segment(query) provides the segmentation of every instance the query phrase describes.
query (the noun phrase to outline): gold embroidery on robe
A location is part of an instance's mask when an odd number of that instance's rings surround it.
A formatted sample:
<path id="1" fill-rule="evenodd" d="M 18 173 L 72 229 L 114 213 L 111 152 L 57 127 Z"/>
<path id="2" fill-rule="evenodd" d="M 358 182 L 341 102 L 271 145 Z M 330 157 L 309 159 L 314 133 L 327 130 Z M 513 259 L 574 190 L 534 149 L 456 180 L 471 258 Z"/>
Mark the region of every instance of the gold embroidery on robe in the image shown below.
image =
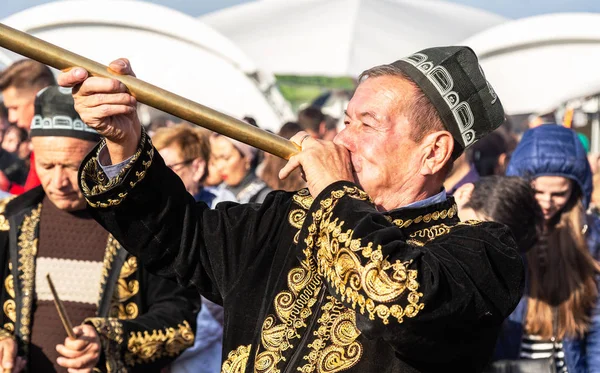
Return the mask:
<path id="1" fill-rule="evenodd" d="M 14 281 L 13 275 L 11 274 L 9 274 L 6 278 L 4 282 L 5 288 L 10 297 L 15 298 Z"/>
<path id="2" fill-rule="evenodd" d="M 407 243 L 413 243 L 418 242 L 417 245 L 422 246 L 426 243 L 449 233 L 454 229 L 461 226 L 468 225 L 474 226 L 482 223 L 481 221 L 475 220 L 469 220 L 464 222 L 460 222 L 454 225 L 450 226 L 442 223 L 442 224 L 435 225 L 418 230 L 410 234 L 411 240 L 407 240 Z"/>
<path id="3" fill-rule="evenodd" d="M 137 257 L 129 256 L 122 266 L 113 296 L 112 304 L 110 314 L 114 317 L 118 317 L 119 319 L 128 320 L 138 317 L 139 313 L 138 305 L 133 301 L 126 304 L 124 303 L 126 302 L 139 293 L 140 287 L 139 281 L 135 279 L 129 280 L 127 279 L 138 271 Z"/>
<path id="4" fill-rule="evenodd" d="M 9 231 L 10 227 L 9 221 L 8 220 L 4 215 L 5 210 L 8 203 L 15 198 L 17 197 L 15 196 L 11 196 L 0 200 L 0 231 Z"/>
<path id="5" fill-rule="evenodd" d="M 141 332 L 131 332 L 127 344 L 127 351 L 125 355 L 125 360 L 127 365 L 132 366 L 138 363 L 147 363 L 166 356 L 172 357 L 177 355 L 183 350 L 192 346 L 194 342 L 194 334 L 189 322 L 185 321 L 176 328 L 171 327 L 163 330 L 152 330 L 151 333 L 147 331 Z"/>
<path id="6" fill-rule="evenodd" d="M 4 329 L 0 329 L 0 340 L 3 340 L 9 338 L 14 338 L 13 334 L 8 330 L 7 331 L 6 324 Z"/>
<path id="7" fill-rule="evenodd" d="M 316 274 L 316 264 L 308 249 L 304 249 L 305 259 L 301 261 L 301 266 L 291 269 L 288 274 L 287 280 L 288 290 L 282 291 L 275 296 L 274 301 L 275 315 L 269 314 L 263 322 L 261 333 L 261 344 L 258 348 L 255 360 L 254 371 L 258 373 L 274 373 L 279 371 L 278 363 L 285 359 L 283 354 L 294 347 L 293 342 L 301 337 L 299 330 L 307 326 L 305 321 L 313 312 L 312 308 L 317 301 L 322 285 L 322 278 Z M 293 197 L 294 202 L 302 209 L 294 209 L 290 212 L 288 220 L 292 226 L 298 229 L 294 239 L 297 243 L 299 233 L 307 213 L 313 200 L 306 188 L 297 192 Z"/>
<path id="8" fill-rule="evenodd" d="M 390 315 L 402 323 L 404 317 L 415 317 L 425 304 L 419 302 L 423 294 L 418 291 L 417 271 L 407 269 L 411 262 L 402 262 L 398 260 L 391 264 L 383 255 L 381 246 L 374 247 L 370 241 L 365 246 L 360 238 L 353 239 L 353 229 L 343 230 L 344 222 L 333 216 L 332 211 L 339 199 L 346 195 L 363 200 L 367 199 L 366 193 L 355 187 L 344 187 L 343 190 L 333 191 L 330 198 L 321 201 L 321 208 L 314 213 L 314 221 L 308 232 L 317 232 L 317 224 L 319 235 L 316 239 L 313 233 L 307 237 L 306 242 L 308 246 L 316 245 L 317 253 L 318 271 L 340 296 L 342 302 L 348 302 L 354 310 L 358 310 L 363 314 L 367 312 L 370 319 L 374 320 L 377 315 L 384 324 L 388 324 Z M 397 303 L 391 305 L 387 305 L 398 300 L 406 293 L 403 298 L 407 303 L 404 307 Z M 360 256 L 368 260 L 363 266 Z"/>
<path id="9" fill-rule="evenodd" d="M 227 359 L 222 363 L 221 373 L 244 373 L 246 369 L 247 362 L 251 348 L 251 345 L 243 345 L 232 351 L 227 355 Z"/>
<path id="10" fill-rule="evenodd" d="M 6 315 L 13 323 L 16 322 L 16 304 L 14 300 L 10 299 L 4 302 L 3 308 L 4 312 Z"/>
<path id="11" fill-rule="evenodd" d="M 322 314 L 318 320 L 319 326 L 313 333 L 316 337 L 308 346 L 310 349 L 310 353 L 302 358 L 309 362 L 297 370 L 304 373 L 310 373 L 314 372 L 323 373 L 336 373 L 350 368 L 357 364 L 362 356 L 363 352 L 363 346 L 356 340 L 361 333 L 356 326 L 356 316 L 355 311 L 347 308 L 333 297 L 328 295 L 327 299 L 328 301 L 322 308 Z"/>
<path id="12" fill-rule="evenodd" d="M 294 237 L 294 243 L 298 245 L 299 234 L 306 217 L 307 213 L 311 206 L 314 200 L 307 189 L 302 189 L 297 192 L 293 197 L 293 201 L 302 208 L 300 209 L 295 209 L 291 211 L 289 215 L 288 220 L 291 225 L 298 230 Z"/>
<path id="13" fill-rule="evenodd" d="M 120 347 L 124 340 L 122 323 L 118 320 L 113 318 L 105 318 L 96 317 L 92 318 L 89 318 L 84 321 L 93 325 L 100 336 L 105 338 L 100 338 L 105 356 L 106 366 L 107 373 L 119 373 L 128 371 L 121 358 L 121 352 Z"/>
<path id="14" fill-rule="evenodd" d="M 413 219 L 409 219 L 405 220 L 401 219 L 397 219 L 393 220 L 393 224 L 400 228 L 404 228 L 408 227 L 413 224 L 417 224 L 422 222 L 427 223 L 431 222 L 432 220 L 436 221 L 440 219 L 453 218 L 457 213 L 457 205 L 453 204 L 450 208 L 446 210 L 438 211 L 419 216 Z"/>
<path id="15" fill-rule="evenodd" d="M 99 293 L 98 304 L 102 298 L 105 287 L 109 274 L 111 268 L 115 257 L 116 257 L 118 250 L 120 246 L 117 240 L 110 234 L 107 241 L 107 246 L 105 252 L 102 269 L 102 274 L 100 284 L 100 289 Z"/>
<path id="16" fill-rule="evenodd" d="M 26 347 L 30 338 L 30 332 L 32 307 L 35 277 L 35 258 L 37 254 L 37 247 L 38 241 L 36 232 L 40 219 L 41 203 L 27 216 L 25 216 L 21 227 L 18 239 L 19 253 L 18 263 L 19 263 L 18 269 L 22 286 L 22 294 L 21 317 L 20 321 L 21 325 L 20 329 L 21 337 Z"/>

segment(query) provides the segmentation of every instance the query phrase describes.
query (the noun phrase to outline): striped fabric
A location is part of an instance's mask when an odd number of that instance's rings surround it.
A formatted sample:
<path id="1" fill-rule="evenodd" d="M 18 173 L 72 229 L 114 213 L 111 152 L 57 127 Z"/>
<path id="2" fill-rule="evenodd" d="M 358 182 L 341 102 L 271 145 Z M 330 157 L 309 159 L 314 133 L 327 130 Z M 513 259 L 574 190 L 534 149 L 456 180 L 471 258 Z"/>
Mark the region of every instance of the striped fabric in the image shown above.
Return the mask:
<path id="1" fill-rule="evenodd" d="M 553 342 L 550 340 L 544 340 L 540 337 L 535 335 L 524 335 L 522 341 L 520 359 L 540 359 L 552 357 L 554 348 L 554 353 L 557 370 L 557 373 L 569 373 L 565 362 L 565 356 L 562 341 L 557 341 Z"/>

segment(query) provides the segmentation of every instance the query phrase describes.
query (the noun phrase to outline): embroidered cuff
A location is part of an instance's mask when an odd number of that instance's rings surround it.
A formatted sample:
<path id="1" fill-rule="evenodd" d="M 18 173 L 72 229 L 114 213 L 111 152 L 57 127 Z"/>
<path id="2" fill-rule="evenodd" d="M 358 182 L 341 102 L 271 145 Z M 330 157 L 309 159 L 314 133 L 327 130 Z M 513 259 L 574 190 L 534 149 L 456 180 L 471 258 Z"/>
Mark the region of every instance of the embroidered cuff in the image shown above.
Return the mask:
<path id="1" fill-rule="evenodd" d="M 103 165 L 101 160 L 107 157 L 107 149 L 105 144 L 99 149 L 97 161 L 99 165 L 109 180 L 111 180 L 118 176 L 125 167 L 130 163 L 134 156 L 132 156 L 121 162 L 113 165 Z"/>
<path id="2" fill-rule="evenodd" d="M 79 175 L 79 180 L 80 188 L 89 205 L 95 208 L 105 208 L 118 205 L 124 200 L 131 189 L 145 177 L 146 173 L 152 162 L 154 154 L 154 150 L 151 141 L 143 128 L 138 151 L 129 159 L 116 165 L 110 166 L 102 166 L 99 161 L 100 156 L 105 146 L 105 140 L 102 140 L 85 158 L 80 168 Z"/>
<path id="3" fill-rule="evenodd" d="M 147 364 L 164 357 L 175 357 L 194 344 L 194 332 L 187 320 L 175 327 L 158 330 L 130 332 L 127 344 L 127 351 L 125 355 L 125 361 L 128 366 L 133 366 L 137 364 Z"/>
<path id="4" fill-rule="evenodd" d="M 107 373 L 118 372 L 125 372 L 127 371 L 122 358 L 123 331 L 123 327 L 121 323 L 118 319 L 110 318 L 103 318 L 95 317 L 85 319 L 84 323 L 93 326 L 96 330 L 101 341 L 102 348 L 104 353 L 106 369 Z"/>

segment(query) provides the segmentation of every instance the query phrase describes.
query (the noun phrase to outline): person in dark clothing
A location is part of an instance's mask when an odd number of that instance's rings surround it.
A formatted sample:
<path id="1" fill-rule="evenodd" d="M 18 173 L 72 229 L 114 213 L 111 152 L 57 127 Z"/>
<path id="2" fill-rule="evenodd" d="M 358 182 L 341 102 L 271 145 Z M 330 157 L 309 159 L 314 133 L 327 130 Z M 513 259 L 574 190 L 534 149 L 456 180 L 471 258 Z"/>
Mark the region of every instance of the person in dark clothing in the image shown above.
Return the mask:
<path id="1" fill-rule="evenodd" d="M 4 308 L 0 315 L 0 355 L 2 367 L 16 373 L 24 369 L 30 372 L 64 372 L 68 370 L 112 372 L 158 372 L 193 343 L 199 300 L 197 292 L 151 274 L 90 216 L 82 192 L 77 185 L 77 169 L 85 155 L 99 140 L 98 134 L 83 123 L 75 111 L 70 91 L 54 86 L 48 88 L 35 99 L 36 113 L 46 125 L 32 126 L 31 135 L 37 155 L 36 160 L 42 185 L 11 200 L 3 200 L 0 205 L 0 272 L 3 285 L 0 289 L 0 300 Z M 46 273 L 50 274 L 74 326 L 75 339 L 68 338 L 58 316 L 49 287 L 45 279 Z M 59 126 L 54 126 L 54 118 L 60 118 Z"/>
<path id="2" fill-rule="evenodd" d="M 135 100 L 113 79 L 87 78 L 86 70 L 75 68 L 58 76 L 62 85 L 77 85 L 76 107 L 85 122 L 102 132 L 105 140 L 89 154 L 80 170 L 80 181 L 93 216 L 154 273 L 194 287 L 225 308 L 224 359 L 221 372 L 436 372 L 445 371 L 478 372 L 489 362 L 502 320 L 512 311 L 523 293 L 524 269 L 512 235 L 505 226 L 491 222 L 460 222 L 453 199 L 447 197 L 441 185 L 452 162 L 461 152 L 501 124 L 505 117 L 500 101 L 484 76 L 473 51 L 465 47 L 428 48 L 391 64 L 366 70 L 346 111 L 345 127 L 332 142 L 315 139 L 303 131 L 290 139 L 302 148 L 279 173 L 282 179 L 301 166 L 309 188 L 295 192 L 272 191 L 261 204 L 220 203 L 215 210 L 202 203 L 196 203 L 157 153 L 135 116 Z M 133 73 L 127 60 L 116 60 L 109 68 L 124 74 Z"/>

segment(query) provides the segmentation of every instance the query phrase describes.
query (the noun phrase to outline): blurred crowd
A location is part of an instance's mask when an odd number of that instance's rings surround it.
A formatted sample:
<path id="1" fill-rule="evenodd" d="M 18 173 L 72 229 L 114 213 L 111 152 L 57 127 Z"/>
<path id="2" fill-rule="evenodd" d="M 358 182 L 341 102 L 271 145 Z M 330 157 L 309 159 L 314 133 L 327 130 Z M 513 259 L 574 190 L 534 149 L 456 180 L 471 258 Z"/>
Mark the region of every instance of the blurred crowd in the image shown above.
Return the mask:
<path id="1" fill-rule="evenodd" d="M 516 134 L 508 123 L 478 142 L 456 160 L 444 184 L 446 193 L 455 197 L 462 220 L 488 220 L 507 225 L 512 231 L 527 266 L 526 292 L 517 308 L 505 323 L 490 371 L 499 371 L 513 360 L 551 361 L 557 372 L 600 372 L 600 317 L 598 307 L 598 283 L 600 248 L 600 155 L 589 154 L 589 143 L 573 130 L 558 124 L 536 121 L 526 133 Z M 222 202 L 261 203 L 272 190 L 294 191 L 306 187 L 300 170 L 282 181 L 277 176 L 286 161 L 237 141 L 184 122 L 156 120 L 148 128 L 148 133 L 165 163 L 179 176 L 186 189 L 197 200 L 212 206 Z M 39 103 L 40 92 L 56 84 L 52 72 L 45 66 L 31 60 L 22 60 L 0 72 L 0 89 L 3 99 L 0 109 L 0 189 L 4 199 L 43 188 L 46 193 L 65 194 L 78 190 L 77 180 L 65 174 L 67 167 L 53 160 L 56 148 L 37 149 L 30 135 L 31 126 L 60 125 L 61 121 L 75 123 L 79 118 L 65 118 L 64 114 L 52 117 L 54 110 Z M 221 364 L 220 334 L 223 326 L 222 308 L 207 299 L 202 299 L 202 310 L 196 317 L 196 337 L 192 347 L 173 354 L 160 367 L 163 371 L 182 372 L 218 372 Z M 296 121 L 283 124 L 277 134 L 288 139 L 301 130 L 318 140 L 333 141 L 345 118 L 335 118 L 323 113 L 319 107 L 310 106 L 300 110 Z M 40 167 L 55 175 L 40 178 Z M 244 122 L 261 127 L 252 117 L 245 117 Z M 36 157 L 42 157 L 44 162 L 36 162 Z"/>

